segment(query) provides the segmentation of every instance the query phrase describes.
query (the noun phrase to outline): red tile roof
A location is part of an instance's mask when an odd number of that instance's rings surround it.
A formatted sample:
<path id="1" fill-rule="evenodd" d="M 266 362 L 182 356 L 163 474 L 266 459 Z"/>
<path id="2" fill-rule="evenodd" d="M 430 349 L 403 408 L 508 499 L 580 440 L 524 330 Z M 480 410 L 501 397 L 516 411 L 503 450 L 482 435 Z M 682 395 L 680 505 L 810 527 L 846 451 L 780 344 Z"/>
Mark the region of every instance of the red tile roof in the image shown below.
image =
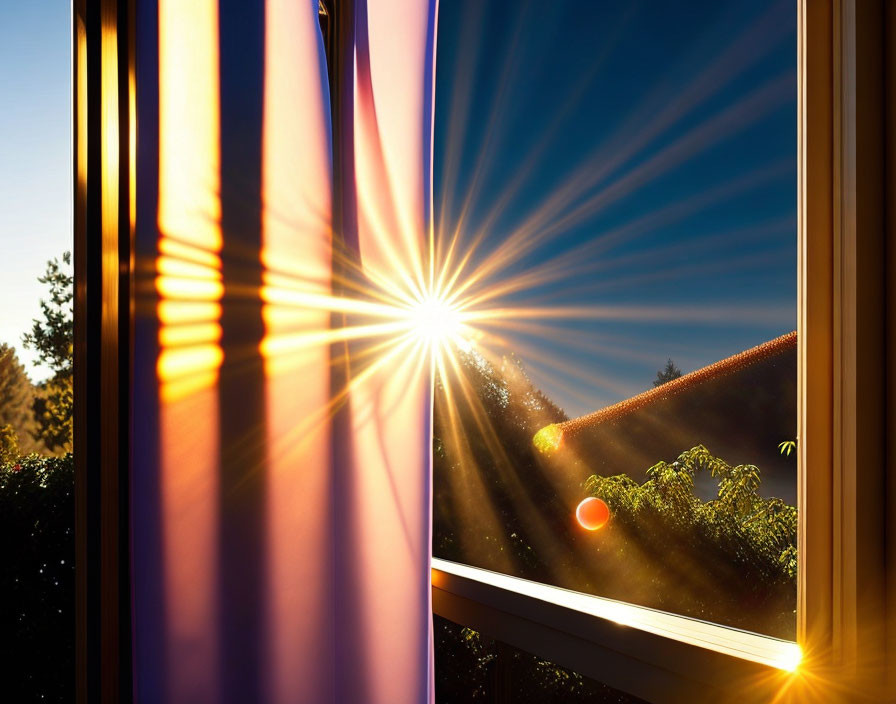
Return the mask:
<path id="1" fill-rule="evenodd" d="M 630 398 L 587 415 L 544 428 L 536 434 L 535 443 L 542 451 L 551 451 L 557 448 L 564 437 L 572 437 L 581 431 L 607 421 L 619 418 L 658 401 L 670 398 L 703 383 L 744 369 L 756 363 L 795 348 L 797 343 L 797 331 L 782 336 L 682 376 Z"/>

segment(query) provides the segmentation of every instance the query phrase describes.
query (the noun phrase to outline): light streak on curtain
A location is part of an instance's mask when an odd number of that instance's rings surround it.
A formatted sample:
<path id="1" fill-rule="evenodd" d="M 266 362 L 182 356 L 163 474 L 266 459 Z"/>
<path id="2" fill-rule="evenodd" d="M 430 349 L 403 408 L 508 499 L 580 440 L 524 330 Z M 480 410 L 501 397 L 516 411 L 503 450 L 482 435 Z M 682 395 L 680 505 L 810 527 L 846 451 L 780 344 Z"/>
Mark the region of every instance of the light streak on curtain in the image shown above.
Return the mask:
<path id="1" fill-rule="evenodd" d="M 366 702 L 381 703 L 423 701 L 432 696 L 432 647 L 429 566 L 431 551 L 431 379 L 430 360 L 418 352 L 410 358 L 402 354 L 352 392 L 352 426 L 355 439 L 355 479 L 352 483 L 358 512 L 357 557 L 365 589 L 357 598 L 361 614 L 359 635 L 367 653 Z M 354 130 L 357 197 L 358 240 L 362 267 L 388 279 L 398 271 L 425 292 L 429 262 L 427 245 L 431 188 L 430 173 L 433 38 L 437 4 L 418 0 L 369 0 L 359 4 L 356 27 Z M 388 558 L 383 552 L 383 545 L 390 545 Z M 382 600 L 384 594 L 402 597 Z M 387 641 L 390 648 L 377 647 Z"/>
<path id="2" fill-rule="evenodd" d="M 326 76 L 316 3 L 287 0 L 266 0 L 262 211 L 265 339 L 263 345 L 267 391 L 267 507 L 266 530 L 269 556 L 266 613 L 268 637 L 266 643 L 267 691 L 270 702 L 333 702 L 334 678 L 331 585 L 330 481 L 330 439 L 327 409 L 329 397 L 329 346 L 307 343 L 307 337 L 328 329 L 331 313 L 294 302 L 299 295 L 331 294 L 331 189 L 329 104 L 325 90 Z"/>
<path id="3" fill-rule="evenodd" d="M 431 370 L 429 357 L 419 344 L 379 361 L 375 373 L 357 374 L 370 360 L 347 359 L 350 390 L 333 416 L 331 312 L 307 306 L 308 297 L 341 293 L 333 284 L 330 106 L 316 0 L 245 3 L 240 0 L 139 2 L 137 17 L 137 183 L 136 194 L 137 316 L 135 329 L 134 446 L 132 502 L 135 694 L 137 702 L 362 702 L 366 704 L 416 704 L 433 698 L 430 587 Z M 355 64 L 344 65 L 343 83 L 355 92 L 342 139 L 354 140 L 354 161 L 337 176 L 358 229 L 337 234 L 358 249 L 348 252 L 358 277 L 426 287 L 431 187 L 431 138 L 435 0 L 363 0 L 355 3 Z"/>
<path id="4" fill-rule="evenodd" d="M 158 362 L 161 403 L 159 423 L 161 516 L 165 593 L 174 596 L 165 601 L 166 642 L 165 655 L 168 678 L 162 693 L 170 701 L 217 698 L 218 623 L 216 616 L 218 448 L 218 371 L 221 361 L 219 315 L 221 294 L 218 108 L 217 5 L 213 0 L 200 0 L 174 9 L 175 0 L 161 0 L 159 10 L 159 253 L 156 261 L 160 352 Z"/>

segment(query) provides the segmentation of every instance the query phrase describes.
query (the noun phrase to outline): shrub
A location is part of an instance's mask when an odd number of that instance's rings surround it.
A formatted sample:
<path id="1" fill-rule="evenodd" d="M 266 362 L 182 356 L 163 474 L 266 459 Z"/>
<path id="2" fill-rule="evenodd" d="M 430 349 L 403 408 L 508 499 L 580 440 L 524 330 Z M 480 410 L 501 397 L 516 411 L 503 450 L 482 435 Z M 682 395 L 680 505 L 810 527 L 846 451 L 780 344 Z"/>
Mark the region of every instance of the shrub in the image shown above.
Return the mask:
<path id="1" fill-rule="evenodd" d="M 796 578 L 795 556 L 797 533 L 797 509 L 776 498 L 764 499 L 759 495 L 760 471 L 755 465 L 730 466 L 700 445 L 684 452 L 673 463 L 659 462 L 648 470 L 648 480 L 641 485 L 625 475 L 606 477 L 592 475 L 586 480 L 585 488 L 591 495 L 604 499 L 614 513 L 614 519 L 635 526 L 649 515 L 663 525 L 658 534 L 687 532 L 694 542 L 710 542 L 727 554 L 731 564 L 739 564 L 758 570 L 767 582 L 789 582 Z M 694 475 L 708 471 L 719 483 L 717 499 L 703 501 L 694 494 Z"/>
<path id="2" fill-rule="evenodd" d="M 3 672 L 3 700 L 13 702 L 68 702 L 74 699 L 74 473 L 72 454 L 59 457 L 42 457 L 31 455 L 0 465 L 0 579 L 0 661 Z"/>
<path id="3" fill-rule="evenodd" d="M 603 589 L 602 594 L 625 599 L 626 591 L 637 588 L 639 578 L 654 585 L 641 601 L 644 605 L 785 638 L 795 637 L 795 617 L 798 509 L 777 498 L 764 498 L 758 494 L 761 478 L 758 467 L 747 464 L 731 466 L 700 445 L 681 453 L 674 462 L 659 462 L 649 469 L 643 485 L 627 476 L 590 476 L 585 483 L 586 492 L 607 502 L 613 515 L 602 539 L 611 552 L 607 557 L 607 572 L 616 571 L 631 560 L 625 556 L 642 555 L 641 569 L 636 580 L 619 580 L 614 593 Z M 718 480 L 717 498 L 705 501 L 694 494 L 695 476 L 704 471 Z"/>
<path id="4" fill-rule="evenodd" d="M 472 702 L 494 702 L 499 688 L 504 689 L 504 698 L 517 704 L 645 704 L 640 700 L 529 653 L 497 642 L 474 630 L 434 615 L 436 699 L 441 704 L 468 704 Z M 495 670 L 500 662 L 505 671 L 503 675 Z"/>

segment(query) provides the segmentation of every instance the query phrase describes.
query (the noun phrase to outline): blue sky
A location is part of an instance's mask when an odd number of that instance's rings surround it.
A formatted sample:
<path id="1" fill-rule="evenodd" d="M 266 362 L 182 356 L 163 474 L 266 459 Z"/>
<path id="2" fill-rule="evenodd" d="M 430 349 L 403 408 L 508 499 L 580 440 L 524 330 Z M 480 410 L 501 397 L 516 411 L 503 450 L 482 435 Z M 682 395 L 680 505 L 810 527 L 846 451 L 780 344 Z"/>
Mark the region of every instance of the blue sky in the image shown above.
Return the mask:
<path id="1" fill-rule="evenodd" d="M 669 166 L 652 172 L 620 196 L 610 197 L 586 219 L 551 235 L 540 249 L 512 264 L 507 273 L 518 272 L 610 233 L 609 247 L 581 258 L 582 272 L 519 293 L 517 299 L 545 303 L 731 309 L 731 318 L 698 324 L 681 320 L 550 321 L 557 334 L 518 338 L 556 361 L 561 370 L 532 366 L 535 377 L 572 413 L 585 412 L 646 388 L 669 355 L 687 372 L 788 331 L 795 327 L 796 261 L 796 13 L 791 1 L 751 0 L 619 3 L 608 0 L 454 0 L 441 3 L 438 40 L 435 175 L 435 212 L 454 224 L 479 162 L 481 167 L 465 228 L 472 232 L 520 169 L 526 177 L 488 232 L 486 246 L 494 246 L 514 231 L 538 202 L 570 182 L 577 167 L 594 174 L 677 102 L 692 102 L 566 210 L 609 188 L 716 117 L 722 134 L 688 149 Z M 39 313 L 40 276 L 47 260 L 70 248 L 70 9 L 64 0 L 0 5 L 0 301 L 0 340 L 14 345 L 27 365 L 33 357 L 21 347 L 21 336 Z M 758 109 L 732 108 L 783 76 L 785 85 Z M 593 385 L 561 368 L 585 369 L 612 384 Z M 675 216 L 675 207 L 702 197 L 709 201 Z M 748 307 L 755 312 L 745 321 L 738 311 Z M 29 368 L 33 378 L 42 378 L 47 371 Z M 540 146 L 545 147 L 530 164 L 525 161 Z M 706 89 L 693 96 L 702 76 Z M 733 109 L 736 125 L 723 114 Z M 588 338 L 592 347 L 572 342 Z"/>
<path id="2" fill-rule="evenodd" d="M 44 272 L 46 261 L 71 249 L 70 84 L 70 8 L 67 0 L 42 0 L 38 2 L 5 2 L 0 5 L 0 252 L 0 340 L 14 346 L 33 379 L 46 378 L 48 370 L 32 368 L 33 355 L 22 349 L 21 337 L 39 314 L 39 299 L 45 292 L 36 279 Z"/>
<path id="3" fill-rule="evenodd" d="M 646 389 L 669 356 L 687 372 L 796 329 L 796 10 L 791 0 L 688 1 L 679 3 L 564 0 L 456 0 L 441 3 L 437 63 L 435 151 L 435 213 L 452 228 L 459 222 L 465 193 L 473 193 L 462 231 L 470 235 L 487 219 L 488 211 L 520 173 L 525 176 L 488 229 L 485 250 L 507 239 L 543 200 L 562 188 L 595 182 L 545 223 L 550 227 L 583 202 L 593 204 L 585 217 L 556 229 L 539 247 L 508 265 L 510 275 L 595 241 L 600 247 L 572 258 L 577 269 L 516 294 L 511 303 L 625 306 L 671 313 L 649 319 L 538 321 L 553 328 L 550 334 L 516 334 L 525 361 L 525 345 L 550 362 L 528 360 L 534 379 L 572 415 L 588 412 Z"/>

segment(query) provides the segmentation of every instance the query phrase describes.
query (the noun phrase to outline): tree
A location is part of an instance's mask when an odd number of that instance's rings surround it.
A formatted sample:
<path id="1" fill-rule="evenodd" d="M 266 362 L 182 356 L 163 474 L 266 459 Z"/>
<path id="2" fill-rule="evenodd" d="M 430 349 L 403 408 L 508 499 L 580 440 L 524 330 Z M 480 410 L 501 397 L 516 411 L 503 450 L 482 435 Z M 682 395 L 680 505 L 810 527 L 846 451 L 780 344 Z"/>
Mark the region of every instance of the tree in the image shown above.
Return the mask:
<path id="1" fill-rule="evenodd" d="M 40 384 L 32 405 L 36 427 L 32 436 L 43 441 L 50 451 L 70 451 L 72 446 L 72 413 L 73 401 L 72 384 L 73 380 L 72 363 L 73 341 L 73 276 L 69 273 L 71 264 L 71 252 L 65 252 L 62 256 L 62 264 L 56 259 L 49 261 L 45 275 L 37 280 L 49 287 L 49 298 L 40 300 L 42 320 L 34 320 L 32 331 L 22 336 L 26 348 L 36 351 L 40 363 L 50 368 L 53 374 L 48 380 Z"/>
<path id="2" fill-rule="evenodd" d="M 0 464 L 7 464 L 15 461 L 18 457 L 20 453 L 17 434 L 14 428 L 10 424 L 0 426 Z"/>
<path id="3" fill-rule="evenodd" d="M 669 358 L 663 370 L 658 371 L 656 379 L 653 383 L 653 387 L 658 387 L 683 375 L 682 374 L 681 370 L 675 366 L 673 359 Z"/>
<path id="4" fill-rule="evenodd" d="M 73 393 L 72 378 L 70 374 L 66 377 L 49 379 L 38 386 L 32 407 L 36 426 L 32 437 L 43 442 L 51 453 L 60 454 L 72 451 L 72 427 Z"/>
<path id="5" fill-rule="evenodd" d="M 4 343 L 0 343 L 0 428 L 5 428 L 3 437 L 14 442 L 15 447 L 27 452 L 39 449 L 31 440 L 31 433 L 34 428 L 32 413 L 32 406 L 34 394 L 34 388 L 16 354 L 14 348 Z"/>
<path id="6" fill-rule="evenodd" d="M 759 493 L 762 472 L 755 464 L 729 464 L 698 444 L 671 461 L 632 467 L 629 473 L 606 477 L 596 472 L 600 459 L 572 443 L 544 455 L 535 436 L 548 426 L 553 429 L 540 437 L 542 446 L 554 446 L 566 415 L 535 387 L 515 358 L 487 359 L 477 351 L 458 352 L 456 368 L 436 377 L 433 416 L 433 552 L 435 556 L 574 590 L 790 639 L 795 636 L 797 508 Z M 583 493 L 603 499 L 611 510 L 611 521 L 598 532 L 586 535 L 575 520 L 575 507 L 583 499 L 582 480 L 586 477 Z M 718 488 L 713 498 L 704 498 L 713 480 Z"/>

